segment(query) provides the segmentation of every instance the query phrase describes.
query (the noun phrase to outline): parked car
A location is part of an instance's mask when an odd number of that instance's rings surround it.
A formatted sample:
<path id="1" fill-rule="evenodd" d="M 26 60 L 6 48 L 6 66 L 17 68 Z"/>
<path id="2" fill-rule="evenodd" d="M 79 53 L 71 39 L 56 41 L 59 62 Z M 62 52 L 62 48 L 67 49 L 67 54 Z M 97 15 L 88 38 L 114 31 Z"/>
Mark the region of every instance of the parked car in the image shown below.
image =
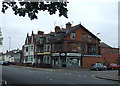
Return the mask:
<path id="1" fill-rule="evenodd" d="M 0 61 L 0 65 L 9 65 L 9 62 L 7 61 Z"/>
<path id="2" fill-rule="evenodd" d="M 107 69 L 112 69 L 110 70 L 119 69 L 120 67 L 120 65 L 114 64 L 116 63 L 112 63 L 108 65 L 107 64 Z"/>
<path id="3" fill-rule="evenodd" d="M 102 70 L 107 70 L 107 66 L 105 66 L 100 63 L 94 63 L 96 64 L 92 64 L 90 68 L 92 70 L 97 70 L 95 71 Z"/>

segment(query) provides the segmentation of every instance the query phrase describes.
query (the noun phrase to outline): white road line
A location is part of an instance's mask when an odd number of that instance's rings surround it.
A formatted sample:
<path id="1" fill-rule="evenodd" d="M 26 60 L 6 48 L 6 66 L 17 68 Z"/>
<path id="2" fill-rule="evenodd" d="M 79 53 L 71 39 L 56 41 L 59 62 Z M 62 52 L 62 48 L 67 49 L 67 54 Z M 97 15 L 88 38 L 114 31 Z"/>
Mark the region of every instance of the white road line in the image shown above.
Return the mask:
<path id="1" fill-rule="evenodd" d="M 65 75 L 68 75 L 66 72 Z"/>
<path id="2" fill-rule="evenodd" d="M 50 80 L 53 80 L 51 77 Z"/>

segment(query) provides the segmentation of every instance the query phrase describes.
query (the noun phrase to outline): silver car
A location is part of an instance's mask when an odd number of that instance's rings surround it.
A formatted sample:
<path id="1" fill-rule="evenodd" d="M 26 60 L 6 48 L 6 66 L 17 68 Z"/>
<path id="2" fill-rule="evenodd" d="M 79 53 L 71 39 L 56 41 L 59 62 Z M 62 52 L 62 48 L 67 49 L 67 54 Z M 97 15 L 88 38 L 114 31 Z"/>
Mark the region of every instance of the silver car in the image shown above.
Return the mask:
<path id="1" fill-rule="evenodd" d="M 100 63 L 94 63 L 96 64 L 92 64 L 90 68 L 92 70 L 97 70 L 95 71 L 102 70 L 107 70 L 107 67 L 103 65 Z"/>

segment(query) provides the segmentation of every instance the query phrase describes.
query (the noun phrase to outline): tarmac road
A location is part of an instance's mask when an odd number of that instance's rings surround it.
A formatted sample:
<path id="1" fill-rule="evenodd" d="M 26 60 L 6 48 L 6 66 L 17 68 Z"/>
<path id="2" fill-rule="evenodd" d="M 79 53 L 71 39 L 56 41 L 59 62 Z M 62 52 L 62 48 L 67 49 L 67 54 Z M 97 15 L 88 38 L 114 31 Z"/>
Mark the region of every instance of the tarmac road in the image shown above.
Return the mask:
<path id="1" fill-rule="evenodd" d="M 109 86 L 117 86 L 118 84 L 118 82 L 116 81 L 105 80 L 96 78 L 92 75 L 95 75 L 89 71 L 86 70 L 82 71 L 56 71 L 51 69 L 45 70 L 47 69 L 44 69 L 40 70 L 42 69 L 27 68 L 19 67 L 3 66 L 2 69 L 2 79 L 6 81 L 9 85 L 12 84 L 101 84 L 103 86 L 104 86 L 103 84 L 105 84 Z"/>

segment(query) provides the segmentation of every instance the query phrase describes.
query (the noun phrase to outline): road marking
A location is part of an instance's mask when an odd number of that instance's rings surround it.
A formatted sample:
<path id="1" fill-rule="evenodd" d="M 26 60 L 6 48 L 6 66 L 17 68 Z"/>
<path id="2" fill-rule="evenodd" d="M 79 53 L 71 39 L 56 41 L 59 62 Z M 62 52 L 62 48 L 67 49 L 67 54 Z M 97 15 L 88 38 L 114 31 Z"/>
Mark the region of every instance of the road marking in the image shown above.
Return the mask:
<path id="1" fill-rule="evenodd" d="M 53 80 L 51 77 L 50 80 Z"/>
<path id="2" fill-rule="evenodd" d="M 77 75 L 80 77 L 87 77 L 87 75 Z"/>
<path id="3" fill-rule="evenodd" d="M 67 75 L 67 73 L 64 74 Z"/>

